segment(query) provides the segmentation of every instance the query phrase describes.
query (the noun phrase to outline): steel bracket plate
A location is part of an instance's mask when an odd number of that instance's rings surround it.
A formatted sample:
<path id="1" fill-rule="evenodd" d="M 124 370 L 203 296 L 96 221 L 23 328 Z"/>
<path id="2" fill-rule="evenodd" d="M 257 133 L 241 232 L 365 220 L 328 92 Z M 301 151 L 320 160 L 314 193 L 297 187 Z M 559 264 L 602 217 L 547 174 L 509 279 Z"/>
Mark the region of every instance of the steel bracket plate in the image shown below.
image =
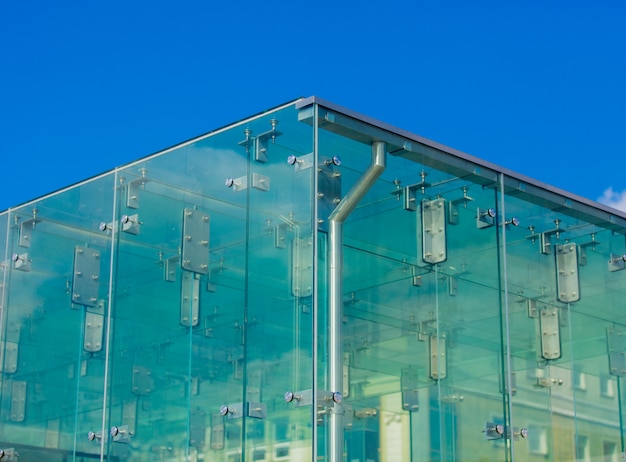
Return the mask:
<path id="1" fill-rule="evenodd" d="M 227 405 L 228 409 L 228 413 L 227 415 L 229 420 L 242 418 L 244 415 L 244 403 L 240 402 L 239 403 L 229 404 Z"/>
<path id="2" fill-rule="evenodd" d="M 225 445 L 225 427 L 223 417 L 219 413 L 215 413 L 211 415 L 210 448 L 214 450 L 220 450 L 224 449 Z"/>
<path id="3" fill-rule="evenodd" d="M 318 226 L 321 231 L 328 231 L 328 218 L 341 200 L 341 196 L 342 192 L 341 187 L 341 175 L 339 171 L 335 170 L 333 162 L 327 162 L 323 159 L 318 164 L 318 190 L 317 194 L 318 200 L 318 213 L 319 221 Z"/>
<path id="4" fill-rule="evenodd" d="M 313 265 L 313 238 L 309 236 L 301 238 L 294 238 L 292 242 L 292 295 L 296 297 L 307 297 L 312 295 Z"/>
<path id="5" fill-rule="evenodd" d="M 504 438 L 504 426 L 501 424 L 497 424 L 493 422 L 485 422 L 485 428 L 483 431 L 485 440 L 493 440 L 500 439 Z"/>
<path id="6" fill-rule="evenodd" d="M 300 171 L 308 169 L 313 167 L 314 157 L 313 153 L 310 153 L 303 156 L 298 156 L 296 160 L 295 167 L 295 171 Z"/>
<path id="7" fill-rule="evenodd" d="M 290 225 L 284 223 L 277 225 L 274 229 L 274 244 L 276 248 L 280 248 L 282 249 L 286 248 L 287 242 L 287 231 Z"/>
<path id="8" fill-rule="evenodd" d="M 154 381 L 152 378 L 150 369 L 146 367 L 134 365 L 132 371 L 132 380 L 131 385 L 132 389 L 132 393 L 140 396 L 149 395 L 152 391 L 154 387 Z"/>
<path id="9" fill-rule="evenodd" d="M 417 191 L 420 189 L 418 185 L 411 185 L 405 187 L 403 196 L 404 200 L 403 206 L 405 210 L 410 211 L 417 211 L 418 207 L 417 202 Z"/>
<path id="10" fill-rule="evenodd" d="M 413 368 L 404 368 L 401 372 L 402 403 L 402 409 L 411 412 L 417 412 L 419 409 L 419 403 L 418 380 L 417 370 Z"/>
<path id="11" fill-rule="evenodd" d="M 183 228 L 182 251 L 182 268 L 196 273 L 204 274 L 208 274 L 209 252 L 210 218 L 208 214 L 200 211 L 189 208 L 185 208 L 183 212 Z"/>
<path id="12" fill-rule="evenodd" d="M 37 224 L 42 221 L 39 219 L 32 218 L 21 222 L 20 227 L 19 246 L 26 248 L 31 248 L 32 236 Z"/>
<path id="13" fill-rule="evenodd" d="M 199 449 L 203 448 L 205 444 L 206 434 L 206 413 L 199 409 L 195 409 L 190 412 L 190 417 L 189 446 L 195 447 Z"/>
<path id="14" fill-rule="evenodd" d="M 98 298 L 100 271 L 100 252 L 94 249 L 81 246 L 75 247 L 73 279 L 72 288 L 72 303 L 93 307 L 97 305 Z"/>
<path id="15" fill-rule="evenodd" d="M 441 380 L 447 378 L 447 340 L 444 336 L 439 337 L 432 335 L 429 339 L 429 348 L 430 378 L 434 380 Z"/>
<path id="16" fill-rule="evenodd" d="M 252 172 L 251 178 L 252 188 L 257 189 L 261 191 L 270 191 L 270 178 L 255 172 Z M 234 191 L 245 191 L 248 187 L 248 181 L 247 176 L 241 176 L 241 177 L 234 179 L 232 186 Z"/>
<path id="17" fill-rule="evenodd" d="M 0 349 L 0 361 L 3 361 L 3 371 L 6 373 L 13 373 L 17 372 L 18 360 L 19 344 L 18 342 L 6 341 L 5 344 L 4 349 Z"/>
<path id="18" fill-rule="evenodd" d="M 614 272 L 618 271 L 623 270 L 626 268 L 626 260 L 622 259 L 622 255 L 618 255 L 611 253 L 610 258 L 608 262 L 608 269 L 610 272 Z"/>
<path id="19" fill-rule="evenodd" d="M 86 352 L 97 352 L 102 350 L 102 344 L 104 324 L 104 316 L 101 314 L 90 312 L 86 312 L 85 318 L 84 339 L 83 347 Z"/>
<path id="20" fill-rule="evenodd" d="M 578 253 L 576 244 L 570 243 L 569 244 L 559 245 L 556 246 L 556 260 L 557 282 L 557 288 L 558 300 L 565 303 L 575 302 L 580 300 L 579 273 L 578 268 Z"/>
<path id="21" fill-rule="evenodd" d="M 27 385 L 27 381 L 14 381 L 12 384 L 11 405 L 10 412 L 10 420 L 14 422 L 23 422 L 25 419 L 26 401 Z"/>
<path id="22" fill-rule="evenodd" d="M 247 413 L 248 417 L 259 419 L 264 419 L 266 416 L 266 404 L 258 402 L 251 402 L 253 401 L 247 403 Z"/>
<path id="23" fill-rule="evenodd" d="M 607 342 L 609 358 L 609 371 L 611 375 L 622 377 L 626 376 L 626 334 L 622 331 L 612 328 L 607 328 Z"/>
<path id="24" fill-rule="evenodd" d="M 130 435 L 135 435 L 137 423 L 137 412 L 138 402 L 139 401 L 135 400 L 124 402 L 122 409 L 122 421 L 127 424 L 128 431 Z"/>
<path id="25" fill-rule="evenodd" d="M 422 258 L 425 263 L 433 264 L 442 262 L 447 259 L 446 242 L 446 238 L 445 199 L 441 198 L 433 200 L 422 200 Z"/>
<path id="26" fill-rule="evenodd" d="M 25 272 L 29 272 L 31 269 L 31 261 L 27 252 L 22 254 L 14 254 L 12 258 L 13 262 L 13 269 Z"/>
<path id="27" fill-rule="evenodd" d="M 199 305 L 200 283 L 199 275 L 192 273 L 186 272 L 182 274 L 181 289 L 180 318 L 180 324 L 187 327 L 199 325 Z"/>
<path id="28" fill-rule="evenodd" d="M 115 434 L 111 434 L 113 442 L 123 443 L 127 444 L 130 443 L 132 434 L 129 429 L 128 425 L 122 425 L 116 428 L 119 430 Z"/>
<path id="29" fill-rule="evenodd" d="M 476 218 L 476 225 L 477 229 L 482 229 L 494 226 L 495 224 L 495 216 L 493 216 L 493 209 L 484 209 L 478 208 Z"/>
<path id="30" fill-rule="evenodd" d="M 132 215 L 123 215 L 121 218 L 121 230 L 129 234 L 136 235 L 140 234 L 140 227 L 142 223 L 139 219 L 139 214 L 134 214 Z"/>
<path id="31" fill-rule="evenodd" d="M 127 194 L 127 199 L 126 204 L 128 208 L 138 209 L 140 205 L 139 200 L 139 192 L 145 188 L 145 184 L 149 182 L 150 180 L 144 177 L 133 180 L 128 183 Z"/>
<path id="32" fill-rule="evenodd" d="M 18 462 L 19 458 L 19 453 L 14 449 L 16 448 L 4 448 L 2 449 L 3 453 L 2 458 L 1 457 L 2 462 Z"/>
<path id="33" fill-rule="evenodd" d="M 541 349 L 543 359 L 552 360 L 557 359 L 561 357 L 560 325 L 559 318 L 559 309 L 556 307 L 545 307 L 540 310 L 539 323 L 540 321 L 541 343 Z"/>
<path id="34" fill-rule="evenodd" d="M 174 256 L 165 260 L 163 265 L 164 275 L 164 280 L 168 282 L 176 282 L 176 271 L 179 264 L 180 258 L 179 256 Z"/>

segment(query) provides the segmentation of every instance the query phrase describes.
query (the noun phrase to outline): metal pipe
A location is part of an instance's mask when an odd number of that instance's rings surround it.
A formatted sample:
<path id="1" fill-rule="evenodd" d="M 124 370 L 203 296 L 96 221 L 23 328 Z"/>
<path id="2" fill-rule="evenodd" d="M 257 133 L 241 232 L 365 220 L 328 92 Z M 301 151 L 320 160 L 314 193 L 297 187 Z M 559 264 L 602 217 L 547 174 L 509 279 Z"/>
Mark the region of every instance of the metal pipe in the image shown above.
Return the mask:
<path id="1" fill-rule="evenodd" d="M 343 224 L 354 209 L 380 176 L 386 167 L 386 143 L 378 141 L 372 143 L 372 162 L 361 178 L 354 185 L 338 204 L 329 217 L 328 230 L 328 330 L 328 385 L 331 392 L 343 392 L 343 358 L 341 333 L 343 320 Z M 334 407 L 330 409 L 328 429 L 328 462 L 342 462 L 344 445 L 344 416 L 345 412 L 342 403 L 335 403 Z"/>

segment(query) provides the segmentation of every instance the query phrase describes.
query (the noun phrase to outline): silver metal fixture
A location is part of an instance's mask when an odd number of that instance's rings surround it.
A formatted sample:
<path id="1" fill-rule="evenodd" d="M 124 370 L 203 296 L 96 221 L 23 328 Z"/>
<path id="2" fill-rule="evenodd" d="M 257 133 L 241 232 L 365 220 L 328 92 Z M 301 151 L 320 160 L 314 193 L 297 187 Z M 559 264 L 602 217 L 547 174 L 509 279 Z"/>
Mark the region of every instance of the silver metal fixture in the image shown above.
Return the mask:
<path id="1" fill-rule="evenodd" d="M 579 272 L 578 255 L 578 246 L 572 243 L 561 245 L 556 245 L 556 252 L 557 292 L 558 300 L 565 303 L 571 303 L 580 300 Z"/>
<path id="2" fill-rule="evenodd" d="M 337 155 L 336 155 L 331 158 L 324 161 L 325 165 L 329 165 L 331 164 L 336 166 L 340 166 L 342 162 L 341 163 L 341 158 Z"/>
<path id="3" fill-rule="evenodd" d="M 485 209 L 477 208 L 476 224 L 478 229 L 482 229 L 490 227 L 495 225 L 496 210 L 493 208 Z"/>
<path id="4" fill-rule="evenodd" d="M 17 462 L 19 457 L 19 453 L 13 448 L 3 448 L 5 449 L 0 449 L 0 459 L 4 462 Z"/>
<path id="5" fill-rule="evenodd" d="M 72 286 L 72 303 L 93 307 L 97 306 L 99 287 L 100 265 L 100 251 L 88 247 L 76 246 L 74 254 L 74 266 Z"/>
<path id="6" fill-rule="evenodd" d="M 31 261 L 27 253 L 20 254 L 14 253 L 11 257 L 13 264 L 13 268 L 20 271 L 29 272 L 31 269 Z"/>
<path id="7" fill-rule="evenodd" d="M 422 228 L 422 259 L 425 263 L 434 264 L 442 262 L 447 259 L 447 249 L 445 210 L 445 199 L 439 198 L 434 200 L 424 199 L 421 204 L 422 208 L 422 218 L 421 222 Z"/>
<path id="8" fill-rule="evenodd" d="M 621 377 L 626 376 L 626 334 L 622 331 L 615 328 L 608 327 L 607 330 L 607 342 L 609 358 L 609 373 L 614 376 Z"/>
<path id="9" fill-rule="evenodd" d="M 485 435 L 485 440 L 491 440 L 500 439 L 504 438 L 505 427 L 501 424 L 496 424 L 492 422 L 485 422 L 485 429 L 482 431 Z"/>
<path id="10" fill-rule="evenodd" d="M 610 258 L 608 264 L 608 268 L 610 272 L 613 272 L 625 269 L 626 267 L 626 254 L 617 255 L 611 253 Z"/>
<path id="11" fill-rule="evenodd" d="M 183 212 L 182 243 L 182 254 L 181 265 L 184 270 L 190 271 L 195 273 L 204 274 L 208 274 L 209 253 L 210 216 L 206 213 L 190 208 L 184 208 Z"/>
<path id="12" fill-rule="evenodd" d="M 93 441 L 97 439 L 101 439 L 102 437 L 101 433 L 99 432 L 89 431 L 87 437 L 88 441 Z"/>
<path id="13" fill-rule="evenodd" d="M 328 303 L 327 316 L 329 328 L 328 341 L 328 384 L 330 389 L 337 390 L 342 389 L 343 381 L 343 362 L 341 329 L 343 324 L 343 224 L 357 205 L 374 184 L 386 168 L 386 143 L 375 140 L 372 144 L 372 157 L 370 165 L 361 177 L 336 206 L 328 218 L 328 243 L 327 258 L 328 290 Z M 329 462 L 343 462 L 344 444 L 344 415 L 342 406 L 339 402 L 335 411 L 330 413 L 328 427 L 328 439 L 329 443 L 328 458 Z"/>
<path id="14" fill-rule="evenodd" d="M 557 307 L 549 307 L 547 306 L 541 309 L 539 318 L 540 324 L 541 340 L 541 354 L 544 359 L 549 360 L 557 359 L 561 357 L 561 344 L 560 333 L 559 310 Z"/>
<path id="15" fill-rule="evenodd" d="M 20 224 L 19 245 L 20 247 L 29 248 L 31 247 L 32 236 L 37 224 L 41 222 L 41 220 L 37 218 L 38 209 L 34 208 L 32 212 L 34 217 L 23 221 Z"/>
<path id="16" fill-rule="evenodd" d="M 110 430 L 110 435 L 112 438 L 113 442 L 125 443 L 129 443 L 132 435 L 134 434 L 130 432 L 127 425 L 122 426 L 112 426 Z"/>
<path id="17" fill-rule="evenodd" d="M 523 438 L 525 439 L 528 438 L 528 429 L 526 428 L 521 428 L 517 434 Z"/>
<path id="18" fill-rule="evenodd" d="M 294 165 L 298 162 L 300 162 L 295 155 L 289 155 L 287 159 L 287 163 L 290 165 Z"/>
<path id="19" fill-rule="evenodd" d="M 225 181 L 225 186 L 230 188 L 231 187 L 234 185 L 234 179 L 232 178 L 226 178 Z"/>
<path id="20" fill-rule="evenodd" d="M 294 392 L 288 391 L 286 393 L 285 391 L 284 398 L 285 402 L 289 403 L 295 400 L 298 401 L 303 397 L 300 395 L 295 394 Z"/>
<path id="21" fill-rule="evenodd" d="M 504 225 L 511 225 L 516 227 L 519 226 L 520 222 L 520 221 L 517 217 L 513 217 L 509 220 L 505 221 Z"/>
<path id="22" fill-rule="evenodd" d="M 468 186 L 462 187 L 463 197 L 451 200 L 448 203 L 448 222 L 453 225 L 459 224 L 459 204 L 462 203 L 464 208 L 467 208 L 467 203 L 475 200 L 472 197 L 468 196 Z"/>
<path id="23" fill-rule="evenodd" d="M 122 226 L 122 231 L 134 235 L 138 235 L 140 231 L 140 225 L 144 224 L 139 219 L 138 214 L 128 215 L 125 214 L 121 216 L 120 222 Z"/>
<path id="24" fill-rule="evenodd" d="M 552 378 L 539 377 L 537 380 L 536 384 L 538 387 L 545 388 L 549 388 L 556 385 L 561 387 L 564 383 L 562 379 L 558 378 L 559 379 Z"/>
<path id="25" fill-rule="evenodd" d="M 343 396 L 341 392 L 333 392 L 332 395 L 332 400 L 336 403 L 341 403 L 343 400 Z"/>
<path id="26" fill-rule="evenodd" d="M 145 189 L 145 185 L 151 180 L 146 177 L 147 169 L 143 168 L 139 169 L 141 177 L 131 181 L 128 183 L 127 190 L 126 204 L 128 208 L 134 209 L 138 209 L 140 204 L 139 201 L 139 192 Z"/>

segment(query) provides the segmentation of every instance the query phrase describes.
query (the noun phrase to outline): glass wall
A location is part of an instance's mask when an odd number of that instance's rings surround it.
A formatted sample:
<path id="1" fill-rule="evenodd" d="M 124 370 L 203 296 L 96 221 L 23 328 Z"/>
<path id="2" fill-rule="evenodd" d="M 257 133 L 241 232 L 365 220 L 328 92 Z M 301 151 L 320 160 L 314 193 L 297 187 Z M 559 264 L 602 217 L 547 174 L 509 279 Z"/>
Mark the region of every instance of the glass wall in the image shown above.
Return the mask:
<path id="1" fill-rule="evenodd" d="M 626 321 L 621 302 L 626 294 L 626 216 L 562 193 L 445 147 L 311 97 L 274 109 L 0 214 L 1 309 L 0 459 L 17 461 L 125 461 L 310 462 L 533 461 L 617 461 L 624 450 L 623 377 L 626 373 Z"/>

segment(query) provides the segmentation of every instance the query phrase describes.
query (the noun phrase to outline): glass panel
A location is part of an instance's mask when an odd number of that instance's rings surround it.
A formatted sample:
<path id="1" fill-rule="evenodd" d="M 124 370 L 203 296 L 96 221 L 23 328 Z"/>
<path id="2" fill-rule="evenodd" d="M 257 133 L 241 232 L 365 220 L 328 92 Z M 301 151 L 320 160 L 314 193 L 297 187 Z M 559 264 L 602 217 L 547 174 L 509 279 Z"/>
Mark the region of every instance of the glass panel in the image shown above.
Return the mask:
<path id="1" fill-rule="evenodd" d="M 3 448 L 12 448 L 24 459 L 57 461 L 66 460 L 74 454 L 81 454 L 84 460 L 99 459 L 100 449 L 99 439 L 87 440 L 88 432 L 101 433 L 105 362 L 105 325 L 108 308 L 110 249 L 110 238 L 98 231 L 99 223 L 112 218 L 113 176 L 107 175 L 11 211 L 8 217 L 10 225 L 8 249 L 9 259 L 3 259 L 6 279 L 5 314 L 2 332 L 4 357 L 2 406 L 0 420 Z"/>
<path id="2" fill-rule="evenodd" d="M 615 334 L 615 358 L 623 357 L 625 344 L 620 341 L 624 326 L 620 302 L 626 283 L 620 268 L 625 245 L 623 230 L 618 231 L 611 223 L 593 222 L 574 207 L 550 206 L 548 202 L 556 200 L 546 192 L 529 194 L 519 187 L 509 190 L 506 199 L 506 216 L 519 218 L 520 226 L 506 226 L 510 326 L 510 346 L 512 357 L 512 370 L 516 377 L 512 416 L 513 431 L 528 427 L 528 438 L 514 439 L 515 457 L 522 460 L 552 460 L 556 461 L 601 460 L 604 442 L 622 446 L 623 433 L 619 387 L 623 372 L 611 369 L 611 336 Z"/>
<path id="3" fill-rule="evenodd" d="M 501 442 L 486 441 L 482 432 L 488 422 L 503 423 L 505 418 L 501 381 L 502 355 L 497 229 L 486 216 L 479 226 L 476 209 L 487 210 L 496 206 L 497 192 L 491 187 L 483 187 L 487 179 L 465 173 L 441 170 L 443 153 L 439 153 L 436 162 L 419 147 L 407 152 L 387 144 L 387 168 L 358 204 L 343 225 L 342 336 L 344 431 L 346 461 L 399 461 L 470 460 L 477 453 L 489 460 L 504 460 L 506 448 Z M 363 132 L 355 134 L 353 121 L 346 121 L 351 130 L 342 131 L 340 117 L 320 115 L 320 120 L 335 120 L 326 130 L 323 123 L 319 133 L 320 187 L 325 196 L 332 189 L 323 184 L 325 160 L 340 154 L 342 164 L 328 167 L 332 178 L 340 173 L 342 198 L 355 194 L 350 189 L 361 181 L 372 159 L 368 128 L 362 125 Z M 329 423 L 333 410 L 327 404 L 320 409 L 326 444 L 319 449 L 327 460 L 332 460 L 332 440 L 335 436 Z M 332 365 L 323 360 L 319 366 L 321 389 L 333 393 L 329 380 Z M 331 274 L 332 253 L 324 254 L 321 248 L 319 258 L 321 280 Z M 320 311 L 331 304 L 330 280 L 320 287 Z M 332 249 L 333 230 L 321 223 L 326 246 Z M 324 318 L 320 333 L 333 330 L 332 320 Z M 320 336 L 320 349 L 329 347 L 328 339 Z M 323 206 L 318 202 L 320 219 L 327 220 Z M 331 357 L 334 352 L 329 351 L 321 360 Z"/>
<path id="4" fill-rule="evenodd" d="M 250 204 L 247 219 L 246 258 L 245 262 L 246 286 L 243 321 L 245 326 L 244 349 L 246 375 L 244 400 L 250 408 L 245 419 L 245 435 L 246 461 L 312 461 L 312 403 L 307 404 L 300 397 L 313 391 L 313 283 L 312 182 L 314 171 L 312 160 L 312 127 L 297 120 L 298 112 L 292 107 L 283 110 L 266 115 L 245 126 L 259 139 L 276 124 L 279 133 L 274 140 L 268 139 L 266 162 L 251 161 L 248 176 L 254 186 L 255 178 L 266 179 L 266 187 L 255 187 L 233 194 L 248 195 Z M 285 392 L 291 392 L 296 396 L 288 403 L 285 399 Z M 296 156 L 296 161 L 287 162 L 290 156 Z M 243 135 L 239 128 L 236 134 Z"/>
<path id="5" fill-rule="evenodd" d="M 119 433 L 111 438 L 107 453 L 121 460 L 147 460 L 151 457 L 170 460 L 252 461 L 276 456 L 277 460 L 310 460 L 311 446 L 310 408 L 293 409 L 283 398 L 285 391 L 311 389 L 311 285 L 311 168 L 302 171 L 286 161 L 289 155 L 301 156 L 311 152 L 311 127 L 298 122 L 293 106 L 234 126 L 120 170 L 117 219 L 113 229 L 117 235 L 115 317 L 111 356 L 110 397 L 108 427 Z M 309 293 L 296 298 L 296 285 Z M 309 269 L 300 271 L 301 262 L 309 262 Z"/>

